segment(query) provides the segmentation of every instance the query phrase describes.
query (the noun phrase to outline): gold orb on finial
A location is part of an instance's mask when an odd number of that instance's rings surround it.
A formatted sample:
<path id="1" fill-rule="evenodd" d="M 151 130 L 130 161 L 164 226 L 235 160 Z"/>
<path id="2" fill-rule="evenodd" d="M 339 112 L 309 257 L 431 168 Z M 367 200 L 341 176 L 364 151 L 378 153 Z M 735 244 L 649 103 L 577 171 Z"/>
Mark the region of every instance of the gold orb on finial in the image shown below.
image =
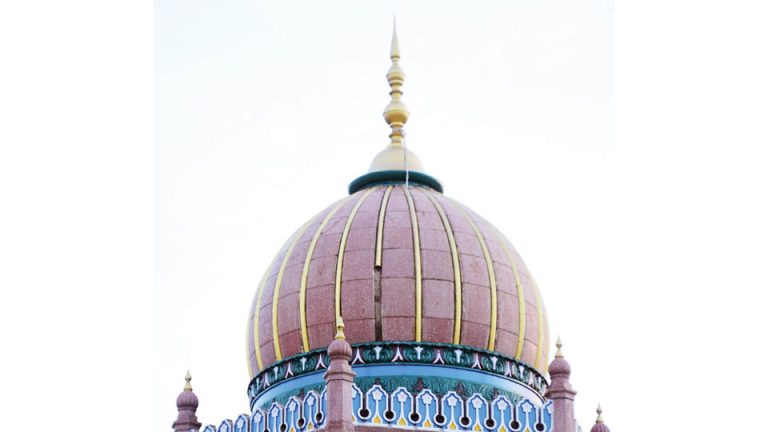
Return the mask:
<path id="1" fill-rule="evenodd" d="M 389 145 L 375 157 L 368 171 L 370 172 L 395 170 L 400 171 L 412 171 L 423 172 L 423 168 L 420 160 L 414 153 L 406 149 L 404 145 L 404 139 L 405 135 L 404 126 L 410 115 L 407 105 L 402 100 L 402 86 L 406 75 L 400 66 L 400 49 L 395 25 L 393 32 L 390 54 L 392 63 L 386 76 L 390 87 L 391 100 L 385 108 L 383 115 L 385 120 L 391 129 Z"/>

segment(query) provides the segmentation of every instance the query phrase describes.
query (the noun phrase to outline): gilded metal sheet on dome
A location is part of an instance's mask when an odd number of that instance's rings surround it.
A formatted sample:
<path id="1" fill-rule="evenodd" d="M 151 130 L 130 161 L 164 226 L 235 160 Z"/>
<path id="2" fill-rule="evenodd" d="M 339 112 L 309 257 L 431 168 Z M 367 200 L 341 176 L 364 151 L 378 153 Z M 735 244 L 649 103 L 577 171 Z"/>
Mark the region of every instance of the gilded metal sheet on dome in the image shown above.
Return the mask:
<path id="1" fill-rule="evenodd" d="M 308 336 L 306 309 L 306 299 L 307 281 L 312 255 L 317 244 L 319 238 L 324 228 L 333 215 L 351 198 L 347 197 L 338 202 L 326 216 L 321 223 L 314 235 L 309 246 L 304 262 L 301 278 L 299 297 L 299 312 L 302 343 L 304 351 L 309 351 L 310 347 Z"/>
<path id="2" fill-rule="evenodd" d="M 518 297 L 518 309 L 519 321 L 518 342 L 516 348 L 515 359 L 520 360 L 523 351 L 525 335 L 525 325 L 526 317 L 525 298 L 524 291 L 517 266 L 510 250 L 505 240 L 498 230 L 494 227 L 491 227 L 497 239 L 497 241 L 501 246 L 512 268 Z"/>
<path id="3" fill-rule="evenodd" d="M 415 340 L 418 342 L 422 340 L 422 273 L 421 260 L 420 237 L 415 208 L 411 194 L 407 186 L 401 186 L 405 194 L 408 205 L 413 235 L 413 243 L 415 274 L 415 334 Z"/>
<path id="4" fill-rule="evenodd" d="M 382 199 L 379 212 L 377 225 L 375 259 L 375 266 L 381 269 L 382 263 L 383 234 L 384 223 L 386 210 L 390 195 L 393 189 L 392 185 L 386 187 L 386 189 Z"/>
<path id="5" fill-rule="evenodd" d="M 260 371 L 264 367 L 261 355 L 260 339 L 259 332 L 260 332 L 259 323 L 261 305 L 262 297 L 268 277 L 270 269 L 272 269 L 276 263 L 279 255 L 278 253 L 273 259 L 264 274 L 257 289 L 256 296 L 256 304 L 254 316 L 253 331 L 254 350 L 258 368 Z M 249 363 L 250 365 L 250 358 Z"/>
<path id="6" fill-rule="evenodd" d="M 460 344 L 462 311 L 462 284 L 458 250 L 452 228 L 449 220 L 441 204 L 435 199 L 431 193 L 427 192 L 423 194 L 431 201 L 438 214 L 445 229 L 449 245 L 454 273 L 454 292 L 455 300 L 453 340 L 454 344 Z"/>
<path id="7" fill-rule="evenodd" d="M 282 360 L 282 353 L 280 344 L 278 315 L 279 299 L 279 295 L 286 266 L 298 241 L 301 239 L 307 229 L 316 218 L 312 218 L 302 226 L 291 242 L 279 269 L 273 292 L 272 309 L 273 346 L 276 360 Z"/>
<path id="8" fill-rule="evenodd" d="M 490 326 L 487 347 L 490 350 L 495 350 L 495 345 L 497 322 L 497 294 L 496 277 L 491 256 L 484 237 L 465 209 L 463 205 L 456 203 L 456 207 L 462 212 L 474 233 L 481 247 L 485 260 L 490 288 L 491 303 L 490 308 Z"/>
<path id="9" fill-rule="evenodd" d="M 545 348 L 544 345 L 544 338 L 545 330 L 544 326 L 543 305 L 540 293 L 537 285 L 531 276 L 535 298 L 536 298 L 537 311 L 538 327 L 538 338 L 536 356 L 534 364 L 534 368 L 538 369 L 542 366 L 541 363 L 542 353 Z"/>
<path id="10" fill-rule="evenodd" d="M 342 319 L 341 302 L 341 298 L 343 263 L 346 245 L 350 229 L 358 210 L 366 199 L 376 188 L 370 188 L 358 198 L 347 219 L 345 226 L 343 230 L 338 252 L 337 259 L 335 281 L 335 293 L 334 297 L 335 317 L 335 322 L 339 323 Z"/>

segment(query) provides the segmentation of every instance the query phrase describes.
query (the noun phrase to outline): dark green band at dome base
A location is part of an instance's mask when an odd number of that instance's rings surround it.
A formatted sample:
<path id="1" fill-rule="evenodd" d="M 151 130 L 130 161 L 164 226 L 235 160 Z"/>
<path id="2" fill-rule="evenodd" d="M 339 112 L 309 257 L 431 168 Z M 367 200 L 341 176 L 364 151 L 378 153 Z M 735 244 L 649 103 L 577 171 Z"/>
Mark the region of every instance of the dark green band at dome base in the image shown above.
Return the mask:
<path id="1" fill-rule="evenodd" d="M 400 170 L 388 170 L 386 171 L 378 171 L 369 173 L 359 177 L 352 181 L 349 186 L 349 193 L 353 194 L 358 191 L 370 186 L 386 184 L 398 184 L 406 182 L 406 171 Z M 440 193 L 443 193 L 443 188 L 440 182 L 433 177 L 423 173 L 410 171 L 407 174 L 408 182 L 428 187 Z"/>

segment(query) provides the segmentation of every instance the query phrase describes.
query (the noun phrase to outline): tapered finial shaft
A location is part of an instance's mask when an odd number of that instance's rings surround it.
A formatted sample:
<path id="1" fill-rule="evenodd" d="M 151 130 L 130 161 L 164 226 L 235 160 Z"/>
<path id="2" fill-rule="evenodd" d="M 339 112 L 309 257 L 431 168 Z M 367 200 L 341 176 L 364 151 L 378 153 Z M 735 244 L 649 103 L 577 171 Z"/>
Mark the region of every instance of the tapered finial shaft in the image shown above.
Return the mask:
<path id="1" fill-rule="evenodd" d="M 386 76 L 390 89 L 390 100 L 384 110 L 383 115 L 385 120 L 391 129 L 389 136 L 390 142 L 386 148 L 376 155 L 369 168 L 369 172 L 391 171 L 424 172 L 420 159 L 412 152 L 405 148 L 404 141 L 405 132 L 404 127 L 410 115 L 409 109 L 402 100 L 403 93 L 402 88 L 406 75 L 399 64 L 401 56 L 396 26 L 393 30 L 390 53 L 391 65 Z"/>
<path id="2" fill-rule="evenodd" d="M 390 56 L 393 62 L 400 59 L 399 40 L 398 42 L 396 27 L 396 16 L 393 21 L 393 35 L 392 39 Z"/>
<path id="3" fill-rule="evenodd" d="M 400 56 L 400 51 L 396 28 L 395 26 L 393 32 L 390 56 L 392 64 L 386 76 L 391 89 L 390 92 L 391 99 L 383 114 L 386 121 L 391 128 L 391 132 L 389 136 L 391 140 L 390 146 L 402 147 L 404 136 L 404 126 L 407 121 L 410 114 L 406 105 L 401 101 L 403 83 L 406 76 L 399 64 Z"/>

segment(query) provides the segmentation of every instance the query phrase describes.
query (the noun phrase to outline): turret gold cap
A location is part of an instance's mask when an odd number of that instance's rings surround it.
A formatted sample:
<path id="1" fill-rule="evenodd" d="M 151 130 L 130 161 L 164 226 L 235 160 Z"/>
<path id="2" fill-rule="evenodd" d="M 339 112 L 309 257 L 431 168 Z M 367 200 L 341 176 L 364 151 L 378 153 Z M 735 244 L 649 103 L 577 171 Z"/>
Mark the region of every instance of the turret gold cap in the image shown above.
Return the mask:
<path id="1" fill-rule="evenodd" d="M 191 380 L 192 378 L 190 373 L 189 370 L 188 370 L 185 376 L 185 379 L 186 383 L 184 389 L 186 391 L 192 391 Z"/>

